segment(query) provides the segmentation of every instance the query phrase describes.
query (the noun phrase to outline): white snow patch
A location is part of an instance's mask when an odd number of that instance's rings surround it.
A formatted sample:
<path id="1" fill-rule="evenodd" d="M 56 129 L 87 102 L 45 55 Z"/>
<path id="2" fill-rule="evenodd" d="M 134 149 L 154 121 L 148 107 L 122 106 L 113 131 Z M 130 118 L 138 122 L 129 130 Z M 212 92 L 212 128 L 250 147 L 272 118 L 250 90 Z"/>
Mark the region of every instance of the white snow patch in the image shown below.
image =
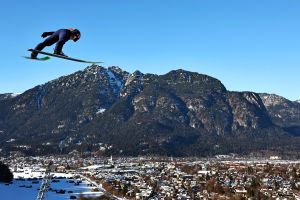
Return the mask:
<path id="1" fill-rule="evenodd" d="M 188 108 L 190 110 L 194 110 L 194 107 L 191 105 L 189 105 Z"/>
<path id="2" fill-rule="evenodd" d="M 107 73 L 109 77 L 110 84 L 112 85 L 116 85 L 120 88 L 121 88 L 123 84 L 122 83 L 121 81 L 117 79 L 113 72 L 111 70 L 107 70 Z"/>
<path id="3" fill-rule="evenodd" d="M 58 125 L 58 127 L 56 128 L 61 129 L 65 127 L 65 125 L 64 125 Z"/>
<path id="4" fill-rule="evenodd" d="M 11 96 L 13 98 L 21 94 L 22 93 L 12 93 Z"/>
<path id="5" fill-rule="evenodd" d="M 283 117 L 279 114 L 276 114 L 276 117 L 281 118 Z"/>
<path id="6" fill-rule="evenodd" d="M 101 146 L 99 149 L 101 151 L 105 151 L 106 149 L 106 148 Z"/>
<path id="7" fill-rule="evenodd" d="M 12 138 L 6 141 L 8 143 L 13 142 L 17 139 Z"/>
<path id="8" fill-rule="evenodd" d="M 98 109 L 96 113 L 97 115 L 100 114 L 104 113 L 106 110 L 107 109 L 101 108 L 99 109 Z"/>
<path id="9" fill-rule="evenodd" d="M 125 93 L 123 93 L 119 96 L 123 97 L 127 96 L 127 95 L 126 91 Z"/>
<path id="10" fill-rule="evenodd" d="M 32 184 L 32 180 L 14 180 L 13 183 L 8 186 L 0 183 L 0 193 L 1 199 L 5 198 L 6 199 L 35 199 L 38 193 L 38 189 L 41 185 L 39 184 Z M 67 181 L 63 180 L 58 183 L 51 183 L 52 187 L 57 189 L 62 188 L 74 191 L 71 195 L 77 196 L 81 194 L 87 197 L 93 197 L 100 196 L 102 191 L 104 191 L 104 189 L 98 185 L 96 185 L 100 190 L 100 192 L 93 192 L 90 190 L 96 186 L 90 186 L 91 181 L 86 178 L 81 178 L 82 181 L 81 186 L 74 186 L 74 183 L 70 183 Z M 43 178 L 45 169 L 40 168 L 38 173 L 35 169 L 25 169 L 28 171 L 14 173 L 14 177 L 17 178 L 27 179 L 28 178 Z M 66 194 L 64 195 L 53 192 L 49 192 L 45 195 L 47 200 L 56 200 L 69 199 L 70 194 Z M 67 179 L 72 178 L 74 174 L 58 173 L 50 173 L 57 177 L 62 177 Z M 26 185 L 27 186 L 33 186 L 29 188 L 23 187 Z M 39 183 L 42 181 L 38 179 Z"/>
<path id="11" fill-rule="evenodd" d="M 190 125 L 192 128 L 196 128 L 196 124 L 195 123 L 191 123 Z"/>

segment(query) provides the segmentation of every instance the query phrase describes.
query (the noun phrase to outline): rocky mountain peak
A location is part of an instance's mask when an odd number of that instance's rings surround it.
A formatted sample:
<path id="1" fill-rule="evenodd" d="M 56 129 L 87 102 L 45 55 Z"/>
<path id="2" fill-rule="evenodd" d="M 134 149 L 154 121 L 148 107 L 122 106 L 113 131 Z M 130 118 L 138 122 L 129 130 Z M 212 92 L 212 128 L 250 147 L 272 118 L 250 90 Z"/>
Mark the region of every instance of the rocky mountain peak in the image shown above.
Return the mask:
<path id="1" fill-rule="evenodd" d="M 272 106 L 281 104 L 286 101 L 288 100 L 286 99 L 285 98 L 278 95 L 274 94 L 261 93 L 260 96 L 262 99 L 265 105 L 265 106 L 269 106 L 273 105 Z"/>
<path id="2" fill-rule="evenodd" d="M 299 103 L 291 101 L 281 96 L 275 94 L 271 94 L 263 93 L 264 94 L 259 94 L 274 123 L 281 126 L 294 126 L 300 124 L 300 110 Z"/>
<path id="3" fill-rule="evenodd" d="M 103 70 L 107 70 L 103 67 L 98 65 L 92 65 L 87 67 L 82 71 L 85 73 L 90 73 L 94 74 L 98 73 Z"/>
<path id="4" fill-rule="evenodd" d="M 133 82 L 137 83 L 137 82 L 141 83 L 142 79 L 144 74 L 137 70 L 138 71 L 136 71 L 128 76 L 127 80 L 126 81 L 125 86 L 127 86 Z"/>
<path id="5" fill-rule="evenodd" d="M 164 155 L 200 155 L 204 152 L 211 154 L 213 152 L 233 152 L 237 149 L 244 151 L 253 151 L 253 145 L 263 147 L 272 145 L 265 137 L 273 140 L 278 138 L 278 134 L 283 137 L 287 132 L 280 126 L 300 124 L 296 119 L 298 103 L 287 101 L 283 98 L 275 95 L 259 94 L 252 92 L 228 92 L 221 81 L 206 75 L 180 69 L 171 71 L 165 75 L 145 74 L 139 71 L 129 73 L 116 66 L 106 68 L 98 65 L 93 65 L 82 70 L 35 87 L 14 98 L 0 101 L 0 145 L 4 148 L 15 148 L 19 145 L 30 145 L 40 150 L 30 152 L 41 153 L 50 151 L 67 153 L 75 149 L 84 151 L 88 150 L 108 155 L 112 154 L 137 155 L 150 153 Z M 280 142 L 286 139 L 280 138 Z M 217 145 L 217 149 L 213 148 Z"/>
<path id="6" fill-rule="evenodd" d="M 193 80 L 193 78 L 199 78 L 201 75 L 200 74 L 187 71 L 186 71 L 182 69 L 177 69 L 179 70 L 173 70 L 163 76 L 168 80 L 168 82 L 185 83 L 191 83 Z"/>

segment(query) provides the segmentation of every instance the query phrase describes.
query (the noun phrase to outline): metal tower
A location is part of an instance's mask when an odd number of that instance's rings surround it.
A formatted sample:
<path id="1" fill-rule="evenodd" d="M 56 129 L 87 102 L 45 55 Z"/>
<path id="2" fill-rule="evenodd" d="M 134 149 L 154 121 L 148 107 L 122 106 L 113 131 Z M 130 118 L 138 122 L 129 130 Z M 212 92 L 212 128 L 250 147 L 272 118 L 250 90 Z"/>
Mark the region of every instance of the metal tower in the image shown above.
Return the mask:
<path id="1" fill-rule="evenodd" d="M 49 189 L 51 184 L 52 175 L 50 174 L 51 172 L 51 167 L 53 164 L 53 163 L 51 160 L 47 167 L 44 178 L 43 177 L 42 183 L 40 187 L 39 194 L 38 192 L 37 200 L 42 200 L 46 197 L 45 196 Z"/>

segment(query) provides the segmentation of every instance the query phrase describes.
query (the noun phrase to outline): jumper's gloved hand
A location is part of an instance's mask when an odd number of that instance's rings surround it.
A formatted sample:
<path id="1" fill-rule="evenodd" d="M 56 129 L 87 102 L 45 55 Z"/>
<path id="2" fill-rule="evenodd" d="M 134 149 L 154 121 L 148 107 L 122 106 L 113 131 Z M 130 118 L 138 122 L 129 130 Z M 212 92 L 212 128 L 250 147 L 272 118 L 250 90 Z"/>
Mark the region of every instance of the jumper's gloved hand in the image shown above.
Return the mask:
<path id="1" fill-rule="evenodd" d="M 44 38 L 48 36 L 48 34 L 49 33 L 45 32 L 40 36 Z"/>
<path id="2" fill-rule="evenodd" d="M 43 33 L 42 33 L 41 37 L 45 38 L 46 37 L 53 34 L 55 32 L 45 32 Z"/>

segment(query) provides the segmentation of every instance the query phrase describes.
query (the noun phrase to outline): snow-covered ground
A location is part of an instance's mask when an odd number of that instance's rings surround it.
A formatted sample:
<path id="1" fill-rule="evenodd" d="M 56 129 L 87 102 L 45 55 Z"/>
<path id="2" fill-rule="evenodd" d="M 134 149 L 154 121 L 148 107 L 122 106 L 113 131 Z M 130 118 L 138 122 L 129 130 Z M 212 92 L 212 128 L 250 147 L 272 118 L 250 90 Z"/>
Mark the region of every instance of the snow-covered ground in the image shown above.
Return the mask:
<path id="1" fill-rule="evenodd" d="M 4 183 L 0 183 L 0 200 L 3 196 L 7 200 L 35 200 L 38 194 L 38 190 L 42 182 L 42 179 L 32 180 L 32 179 L 42 177 L 44 173 L 33 171 L 25 170 L 22 172 L 14 172 L 14 179 L 12 184 L 6 185 Z M 101 196 L 103 192 L 92 192 L 92 187 L 88 181 L 84 180 L 78 185 L 75 185 L 76 179 L 71 179 L 72 175 L 63 173 L 55 173 L 53 177 L 60 177 L 60 179 L 56 178 L 51 179 L 56 181 L 51 183 L 52 190 L 48 191 L 45 200 L 57 200 L 70 199 L 70 196 L 76 196 L 76 198 L 80 194 L 87 196 Z M 56 190 L 65 190 L 65 194 L 56 193 Z M 31 180 L 28 180 L 29 177 Z"/>

